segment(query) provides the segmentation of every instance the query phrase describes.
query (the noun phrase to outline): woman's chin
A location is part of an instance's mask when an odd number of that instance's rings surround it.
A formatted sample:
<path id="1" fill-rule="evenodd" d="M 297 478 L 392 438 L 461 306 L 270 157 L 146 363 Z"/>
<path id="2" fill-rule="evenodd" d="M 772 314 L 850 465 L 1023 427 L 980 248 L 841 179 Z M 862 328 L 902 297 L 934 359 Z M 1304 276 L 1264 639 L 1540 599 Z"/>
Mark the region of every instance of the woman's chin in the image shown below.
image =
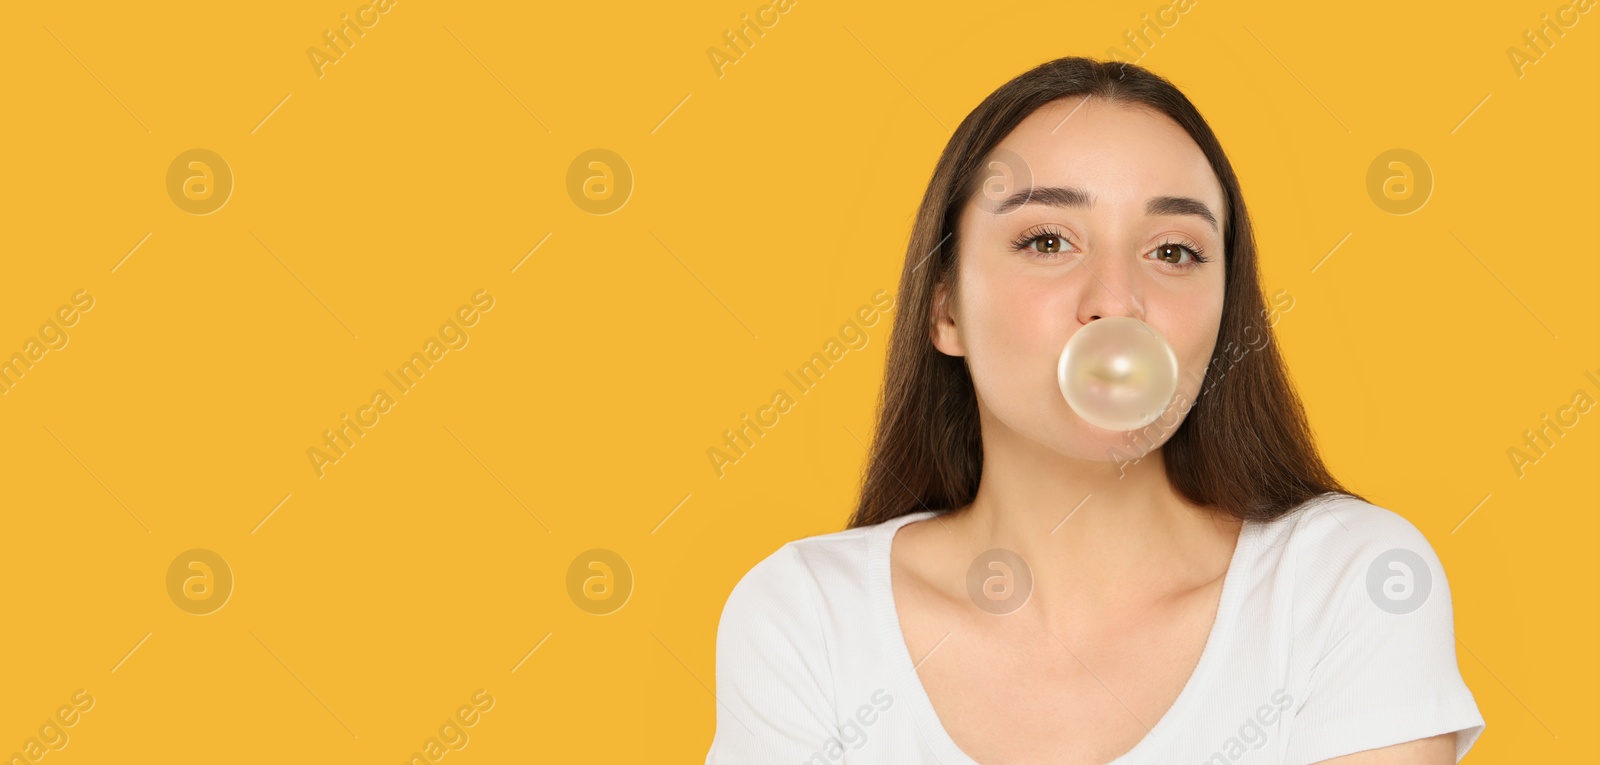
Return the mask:
<path id="1" fill-rule="evenodd" d="M 1120 464 L 1136 462 L 1161 445 L 1153 443 L 1138 430 L 1117 431 L 1100 428 L 1074 416 L 1067 422 L 1063 423 L 1043 441 L 1051 450 L 1064 457 L 1080 461 Z"/>

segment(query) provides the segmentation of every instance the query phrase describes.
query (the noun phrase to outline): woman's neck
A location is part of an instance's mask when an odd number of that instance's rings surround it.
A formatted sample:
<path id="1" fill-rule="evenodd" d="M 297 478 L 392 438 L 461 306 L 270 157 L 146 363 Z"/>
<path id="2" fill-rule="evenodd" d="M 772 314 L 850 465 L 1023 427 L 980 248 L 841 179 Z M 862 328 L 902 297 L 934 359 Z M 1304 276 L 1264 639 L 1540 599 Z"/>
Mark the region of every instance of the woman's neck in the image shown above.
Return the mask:
<path id="1" fill-rule="evenodd" d="M 986 443 L 983 471 L 975 501 L 945 518 L 946 525 L 969 547 L 972 556 L 997 547 L 1019 554 L 1031 570 L 1040 617 L 1053 622 L 1073 614 L 1108 614 L 1174 598 L 1217 582 L 1226 571 L 1242 524 L 1189 502 L 1175 492 L 1165 474 L 1163 456 L 1159 448 L 1133 463 L 1074 460 L 1039 448 L 1037 443 L 1013 449 Z"/>

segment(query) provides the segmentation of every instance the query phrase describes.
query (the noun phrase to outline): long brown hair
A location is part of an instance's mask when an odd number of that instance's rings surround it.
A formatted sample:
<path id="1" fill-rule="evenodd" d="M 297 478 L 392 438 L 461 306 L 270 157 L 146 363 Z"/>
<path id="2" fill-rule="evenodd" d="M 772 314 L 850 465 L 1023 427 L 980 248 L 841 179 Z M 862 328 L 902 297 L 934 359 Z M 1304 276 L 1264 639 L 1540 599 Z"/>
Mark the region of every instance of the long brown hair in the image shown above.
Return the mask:
<path id="1" fill-rule="evenodd" d="M 1166 476 L 1186 500 L 1248 521 L 1273 519 L 1326 492 L 1362 498 L 1342 488 L 1319 457 L 1307 419 L 1265 318 L 1268 309 L 1260 283 L 1253 232 L 1237 178 L 1214 133 L 1190 101 L 1170 82 L 1137 65 L 1069 56 L 1045 63 L 1011 80 L 983 100 L 960 124 L 937 162 L 913 226 L 899 283 L 899 315 L 891 334 L 876 431 L 851 528 L 875 524 L 919 510 L 954 510 L 970 504 L 977 493 L 983 460 L 977 399 L 966 360 L 938 352 L 931 340 L 934 295 L 940 283 L 955 287 L 960 243 L 955 222 L 970 196 L 977 191 L 987 156 L 1023 119 L 1048 102 L 1079 95 L 1148 108 L 1166 115 L 1185 129 L 1206 155 L 1226 197 L 1224 304 L 1217 341 L 1203 390 L 1163 447 Z M 1266 340 L 1259 349 L 1246 341 L 1251 332 Z M 1236 359 L 1223 356 L 1247 345 L 1252 349 Z"/>

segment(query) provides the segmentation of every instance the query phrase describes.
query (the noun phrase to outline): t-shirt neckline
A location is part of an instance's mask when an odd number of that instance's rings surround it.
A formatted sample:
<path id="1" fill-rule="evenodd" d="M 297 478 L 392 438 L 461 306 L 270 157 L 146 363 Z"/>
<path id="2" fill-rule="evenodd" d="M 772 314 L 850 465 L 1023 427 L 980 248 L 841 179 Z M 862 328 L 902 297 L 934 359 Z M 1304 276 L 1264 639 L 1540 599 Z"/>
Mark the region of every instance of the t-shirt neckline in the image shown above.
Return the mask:
<path id="1" fill-rule="evenodd" d="M 940 762 L 964 765 L 980 765 L 956 744 L 942 724 L 918 675 L 900 626 L 891 584 L 892 570 L 890 552 L 895 534 L 901 526 L 938 515 L 943 511 L 923 510 L 900 516 L 881 523 L 871 539 L 868 552 L 868 575 L 869 595 L 878 636 L 890 659 L 891 683 L 895 691 L 908 700 L 911 714 L 922 738 L 932 749 Z M 1151 750 L 1205 693 L 1204 689 L 1214 674 L 1224 646 L 1232 640 L 1242 573 L 1247 567 L 1261 523 L 1246 521 L 1242 527 L 1225 576 L 1216 616 L 1198 662 L 1174 702 L 1150 730 L 1130 749 L 1105 765 L 1124 765 Z"/>

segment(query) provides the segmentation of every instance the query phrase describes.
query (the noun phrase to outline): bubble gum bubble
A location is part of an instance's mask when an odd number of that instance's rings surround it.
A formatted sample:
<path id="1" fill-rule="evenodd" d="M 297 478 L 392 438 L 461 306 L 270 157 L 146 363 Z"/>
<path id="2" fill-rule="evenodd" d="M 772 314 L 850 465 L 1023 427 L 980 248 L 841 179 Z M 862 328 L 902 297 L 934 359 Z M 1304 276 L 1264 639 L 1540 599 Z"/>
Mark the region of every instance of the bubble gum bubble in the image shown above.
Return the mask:
<path id="1" fill-rule="evenodd" d="M 1078 330 L 1067 342 L 1060 357 L 1057 371 L 1058 385 L 1069 406 L 1088 423 L 1107 430 L 1126 431 L 1144 427 L 1159 418 L 1169 405 L 1176 391 L 1179 371 L 1176 355 L 1165 339 L 1151 325 L 1132 317 L 1108 317 L 1093 321 Z"/>

